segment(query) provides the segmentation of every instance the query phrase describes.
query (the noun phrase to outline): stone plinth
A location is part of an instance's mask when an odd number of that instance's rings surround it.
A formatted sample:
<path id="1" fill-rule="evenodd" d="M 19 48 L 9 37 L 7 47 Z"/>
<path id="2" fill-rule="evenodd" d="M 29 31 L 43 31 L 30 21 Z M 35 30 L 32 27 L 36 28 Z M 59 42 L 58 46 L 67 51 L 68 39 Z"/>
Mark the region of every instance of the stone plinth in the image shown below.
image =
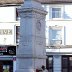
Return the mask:
<path id="1" fill-rule="evenodd" d="M 21 19 L 20 22 L 20 38 L 19 47 L 17 49 L 17 68 L 16 72 L 35 72 L 38 67 L 39 69 L 42 65 L 46 65 L 46 58 L 45 43 L 45 19 L 46 11 L 44 11 L 44 10 L 41 6 L 41 5 L 38 1 L 30 0 L 25 0 L 25 1 L 21 8 L 18 9 Z"/>

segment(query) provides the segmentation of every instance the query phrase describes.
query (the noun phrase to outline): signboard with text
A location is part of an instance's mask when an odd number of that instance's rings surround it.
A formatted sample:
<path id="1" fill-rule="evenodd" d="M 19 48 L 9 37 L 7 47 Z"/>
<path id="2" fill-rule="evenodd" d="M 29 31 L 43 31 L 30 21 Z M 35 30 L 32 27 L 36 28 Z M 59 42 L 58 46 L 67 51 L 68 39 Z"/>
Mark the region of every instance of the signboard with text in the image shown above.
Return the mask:
<path id="1" fill-rule="evenodd" d="M 0 23 L 0 45 L 15 45 L 15 24 L 13 23 Z"/>
<path id="2" fill-rule="evenodd" d="M 0 55 L 16 55 L 16 46 L 10 46 L 8 47 L 0 46 Z"/>
<path id="3" fill-rule="evenodd" d="M 7 52 L 7 48 L 5 47 L 0 47 L 0 52 Z"/>

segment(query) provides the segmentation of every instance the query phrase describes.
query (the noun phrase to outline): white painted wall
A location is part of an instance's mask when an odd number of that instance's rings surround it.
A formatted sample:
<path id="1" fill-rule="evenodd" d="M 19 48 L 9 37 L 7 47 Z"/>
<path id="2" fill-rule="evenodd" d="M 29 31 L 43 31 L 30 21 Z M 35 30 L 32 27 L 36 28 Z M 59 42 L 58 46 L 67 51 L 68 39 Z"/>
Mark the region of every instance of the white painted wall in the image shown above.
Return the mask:
<path id="1" fill-rule="evenodd" d="M 46 21 L 49 20 L 53 20 L 51 17 L 51 8 L 54 7 L 60 7 L 62 10 L 61 14 L 62 12 L 62 20 L 67 20 L 72 19 L 72 4 L 48 4 L 50 5 L 46 4 L 44 4 L 41 6 L 45 8 L 44 9 L 49 13 L 46 15 Z"/>
<path id="2" fill-rule="evenodd" d="M 15 33 L 16 35 L 15 28 L 15 23 L 0 23 L 0 45 L 15 45 L 16 44 Z M 10 29 L 11 31 L 12 32 L 9 31 Z M 7 30 L 8 30 L 8 31 L 7 32 Z"/>
<path id="3" fill-rule="evenodd" d="M 48 13 L 46 16 L 46 46 L 49 46 L 49 26 L 55 26 L 56 25 L 64 27 L 62 29 L 62 45 L 72 45 L 72 4 L 59 4 L 61 5 L 57 4 L 51 4 L 47 5 L 49 4 L 45 4 L 43 5 L 42 5 Z M 56 17 L 56 19 L 52 19 L 51 16 L 51 7 L 61 7 L 62 9 L 62 13 L 61 11 L 62 17 L 61 19 L 57 19 Z M 50 48 L 52 49 L 46 49 L 46 53 L 47 52 L 51 53 L 49 52 L 53 53 L 51 52 L 56 53 L 67 53 L 67 54 L 71 53 L 72 48 L 68 48 L 64 49 L 66 48 L 60 49 L 54 49 Z"/>
<path id="4" fill-rule="evenodd" d="M 5 22 L 9 21 L 7 22 L 14 21 L 16 20 L 16 16 L 15 13 L 16 15 L 15 7 L 9 6 L 11 7 L 6 6 L 8 7 L 0 7 L 0 22 Z"/>
<path id="5" fill-rule="evenodd" d="M 63 42 L 62 45 L 72 45 L 72 29 L 71 31 L 72 27 L 72 20 L 71 22 L 72 18 L 72 5 L 71 4 L 67 5 L 69 4 L 64 4 L 58 5 L 60 4 L 53 4 L 55 5 L 51 4 L 53 5 L 49 4 L 50 5 L 45 4 L 45 5 L 42 6 L 47 10 L 48 13 L 46 17 L 46 45 L 49 45 L 49 26 L 53 26 L 58 25 L 59 26 L 63 26 L 64 30 L 61 31 L 63 31 L 62 34 L 62 38 Z M 49 16 L 51 16 L 51 7 L 61 7 L 62 9 L 62 13 L 61 11 L 62 15 L 62 18 L 60 19 L 53 19 Z"/>
<path id="6" fill-rule="evenodd" d="M 18 22 L 16 21 L 16 6 L 5 6 L 5 7 L 0 7 L 0 31 L 1 31 L 1 29 L 11 29 L 12 30 L 12 35 L 2 35 L 0 34 L 0 45 L 16 45 L 16 29 L 15 28 L 16 25 L 20 25 L 20 22 Z M 6 40 L 5 39 L 6 39 Z M 5 41 L 4 40 L 5 40 Z"/>
<path id="7" fill-rule="evenodd" d="M 72 4 L 68 4 L 70 5 L 65 5 L 64 8 L 64 16 L 63 14 L 64 18 L 65 19 L 72 19 Z"/>
<path id="8" fill-rule="evenodd" d="M 63 42 L 62 42 L 62 45 L 72 45 L 72 30 L 71 29 L 72 29 L 72 21 L 71 20 L 70 21 L 66 21 L 66 20 L 65 21 L 59 21 L 59 20 L 58 21 L 55 20 L 55 21 L 52 21 L 52 20 L 51 21 L 47 21 L 46 25 L 47 24 L 46 26 L 47 26 L 47 30 L 46 30 L 46 36 L 48 36 L 49 33 L 49 26 L 55 26 L 55 25 L 62 26 L 63 27 L 63 30 L 62 30 L 62 40 Z M 46 41 L 49 41 L 49 38 Z M 48 42 L 47 42 L 47 45 L 48 45 Z M 47 23 L 48 23 L 48 24 Z M 65 41 L 65 42 L 64 42 Z"/>

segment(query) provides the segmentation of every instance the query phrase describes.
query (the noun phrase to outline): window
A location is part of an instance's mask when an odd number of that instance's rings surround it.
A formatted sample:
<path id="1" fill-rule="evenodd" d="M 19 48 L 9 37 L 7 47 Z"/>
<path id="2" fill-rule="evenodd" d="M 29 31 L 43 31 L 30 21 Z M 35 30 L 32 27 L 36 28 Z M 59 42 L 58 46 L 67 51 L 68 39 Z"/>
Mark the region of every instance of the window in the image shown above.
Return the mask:
<path id="1" fill-rule="evenodd" d="M 52 8 L 52 18 L 61 18 L 61 8 Z"/>
<path id="2" fill-rule="evenodd" d="M 20 26 L 16 26 L 16 43 L 19 43 L 20 35 Z"/>
<path id="3" fill-rule="evenodd" d="M 62 44 L 62 27 L 60 26 L 50 26 L 49 29 L 49 37 L 50 41 L 49 39 L 50 45 L 58 45 Z"/>
<path id="4" fill-rule="evenodd" d="M 48 72 L 53 72 L 53 56 L 48 56 L 46 60 L 46 67 L 48 70 Z"/>

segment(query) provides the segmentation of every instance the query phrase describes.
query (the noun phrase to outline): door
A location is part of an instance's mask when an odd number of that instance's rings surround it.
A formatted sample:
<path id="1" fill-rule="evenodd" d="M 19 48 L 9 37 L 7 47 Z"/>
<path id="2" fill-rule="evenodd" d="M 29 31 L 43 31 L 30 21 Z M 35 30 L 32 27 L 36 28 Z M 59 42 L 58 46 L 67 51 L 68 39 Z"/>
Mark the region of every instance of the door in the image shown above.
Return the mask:
<path id="1" fill-rule="evenodd" d="M 3 60 L 5 61 L 0 61 L 0 72 L 13 72 L 13 61 L 7 61 Z"/>
<path id="2" fill-rule="evenodd" d="M 3 65 L 3 69 L 4 71 L 2 72 L 13 72 L 13 61 L 2 61 Z"/>
<path id="3" fill-rule="evenodd" d="M 0 63 L 0 72 L 3 72 L 3 66 L 1 60 Z"/>
<path id="4" fill-rule="evenodd" d="M 62 56 L 62 72 L 72 72 L 72 56 Z"/>

